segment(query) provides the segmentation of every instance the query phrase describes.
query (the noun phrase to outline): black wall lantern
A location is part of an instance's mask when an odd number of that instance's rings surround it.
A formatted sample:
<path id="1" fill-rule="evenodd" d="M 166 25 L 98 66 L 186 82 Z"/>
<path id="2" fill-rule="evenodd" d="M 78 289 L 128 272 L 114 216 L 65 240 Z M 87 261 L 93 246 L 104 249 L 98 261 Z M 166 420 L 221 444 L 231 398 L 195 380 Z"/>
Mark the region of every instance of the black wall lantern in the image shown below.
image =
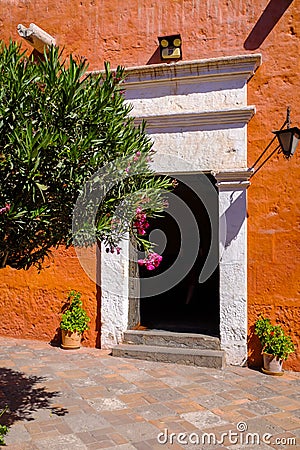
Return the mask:
<path id="1" fill-rule="evenodd" d="M 182 58 L 182 50 L 181 45 L 182 43 L 180 34 L 175 34 L 177 35 L 172 35 L 168 36 L 158 37 L 159 42 L 160 54 L 161 59 L 166 60 L 181 60 Z"/>
<path id="2" fill-rule="evenodd" d="M 287 109 L 287 114 L 285 122 L 280 130 L 272 132 L 277 136 L 281 149 L 281 150 L 286 157 L 289 158 L 295 153 L 298 143 L 300 139 L 300 129 L 297 127 L 290 128 L 290 106 Z M 286 124 L 287 128 L 283 129 Z"/>
<path id="3" fill-rule="evenodd" d="M 286 119 L 282 126 L 279 130 L 272 132 L 276 135 L 270 142 L 262 153 L 249 170 L 253 170 L 252 176 L 260 170 L 264 165 L 276 152 L 281 153 L 282 152 L 285 157 L 289 158 L 294 155 L 295 152 L 300 139 L 300 130 L 298 127 L 294 127 L 290 128 L 290 107 L 288 107 L 287 112 Z M 269 156 L 265 158 L 261 164 L 256 168 L 258 162 L 262 160 L 267 151 L 271 146 L 276 138 L 278 139 L 279 145 L 273 150 Z M 284 129 L 285 125 L 287 128 Z"/>
<path id="4" fill-rule="evenodd" d="M 287 158 L 290 158 L 294 154 L 300 139 L 300 129 L 297 127 L 292 127 L 294 128 L 289 128 L 282 130 L 275 131 L 273 132 L 277 137 L 283 153 Z"/>

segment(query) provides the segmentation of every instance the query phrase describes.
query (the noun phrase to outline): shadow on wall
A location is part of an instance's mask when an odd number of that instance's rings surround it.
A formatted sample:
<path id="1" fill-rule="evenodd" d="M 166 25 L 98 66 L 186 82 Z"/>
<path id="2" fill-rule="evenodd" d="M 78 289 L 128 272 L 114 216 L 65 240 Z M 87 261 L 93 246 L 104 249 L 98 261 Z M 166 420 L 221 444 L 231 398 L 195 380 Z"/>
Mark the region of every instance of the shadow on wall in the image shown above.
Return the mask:
<path id="1" fill-rule="evenodd" d="M 51 346 L 55 347 L 59 347 L 62 341 L 61 331 L 60 327 L 57 327 L 55 331 L 55 334 L 53 338 L 51 339 L 50 344 Z"/>
<path id="2" fill-rule="evenodd" d="M 54 347 L 60 347 L 62 340 L 62 335 L 60 326 L 59 325 L 56 329 L 55 334 L 51 341 L 50 340 L 50 345 Z M 68 301 L 65 301 L 62 306 L 60 312 L 61 314 L 65 312 L 65 311 L 68 306 Z"/>
<path id="3" fill-rule="evenodd" d="M 294 0 L 271 0 L 265 9 L 252 30 L 244 43 L 244 48 L 247 50 L 255 50 L 259 48 L 269 34 L 293 1 Z"/>
<path id="4" fill-rule="evenodd" d="M 1 418 L 1 425 L 11 426 L 16 421 L 24 420 L 29 421 L 34 420 L 31 414 L 40 409 L 47 409 L 51 411 L 51 414 L 58 416 L 63 416 L 68 413 L 68 410 L 64 408 L 52 407 L 49 401 L 61 395 L 58 391 L 49 392 L 43 387 L 35 387 L 39 384 L 48 380 L 44 377 L 32 376 L 27 376 L 21 372 L 6 368 L 0 368 L 0 409 L 2 410 L 8 405 L 8 409 Z"/>
<path id="5" fill-rule="evenodd" d="M 254 368 L 261 367 L 262 365 L 262 347 L 259 339 L 256 334 L 255 336 L 254 329 L 255 331 L 255 325 L 253 325 L 249 328 L 248 341 L 248 347 L 249 351 L 248 358 L 248 363 L 249 367 Z"/>
<path id="6" fill-rule="evenodd" d="M 155 51 L 146 64 L 146 65 L 159 64 L 163 62 L 161 59 L 160 54 L 160 50 L 158 46 Z"/>
<path id="7" fill-rule="evenodd" d="M 227 226 L 225 247 L 227 248 L 231 243 L 235 239 L 236 239 L 238 235 L 240 230 L 244 223 L 246 218 L 245 206 L 246 202 L 246 191 L 243 191 L 234 201 L 232 200 L 231 204 L 223 214 L 225 218 L 225 222 Z M 224 220 L 221 216 L 220 223 Z"/>

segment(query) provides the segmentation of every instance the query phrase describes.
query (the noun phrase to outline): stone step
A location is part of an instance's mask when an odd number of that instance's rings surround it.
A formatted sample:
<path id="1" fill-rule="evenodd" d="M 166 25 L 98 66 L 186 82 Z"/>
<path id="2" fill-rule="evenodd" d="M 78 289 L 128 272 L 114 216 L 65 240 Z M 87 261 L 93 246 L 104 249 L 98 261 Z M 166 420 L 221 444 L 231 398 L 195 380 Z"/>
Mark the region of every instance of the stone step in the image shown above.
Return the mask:
<path id="1" fill-rule="evenodd" d="M 165 347 L 188 348 L 192 348 L 216 350 L 220 350 L 220 340 L 216 337 L 206 335 L 190 333 L 181 333 L 158 330 L 128 330 L 124 332 L 124 336 L 123 343 L 132 344 L 137 344 Z"/>
<path id="2" fill-rule="evenodd" d="M 155 361 L 188 365 L 220 369 L 225 368 L 225 353 L 219 350 L 215 350 L 192 348 L 186 348 L 166 347 L 146 345 L 124 344 L 120 344 L 112 348 L 112 356 L 118 357 L 139 359 L 151 361 Z"/>

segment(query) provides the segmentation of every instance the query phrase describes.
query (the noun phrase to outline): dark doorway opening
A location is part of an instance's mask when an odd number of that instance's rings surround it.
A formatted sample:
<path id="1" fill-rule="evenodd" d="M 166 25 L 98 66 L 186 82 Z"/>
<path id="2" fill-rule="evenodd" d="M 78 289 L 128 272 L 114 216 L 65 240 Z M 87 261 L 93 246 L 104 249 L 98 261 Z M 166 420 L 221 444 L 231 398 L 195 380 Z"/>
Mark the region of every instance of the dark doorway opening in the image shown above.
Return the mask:
<path id="1" fill-rule="evenodd" d="M 212 239 L 212 230 L 211 221 L 218 221 L 218 196 L 215 187 L 215 179 L 209 174 L 178 175 L 178 185 L 172 192 L 181 199 L 194 217 L 196 226 L 198 228 L 200 240 L 195 243 L 195 252 L 196 256 L 185 276 L 177 283 L 165 291 L 152 296 L 145 297 L 145 280 L 153 278 L 154 284 L 156 274 L 162 274 L 172 267 L 179 258 L 189 258 L 189 252 L 180 253 L 180 249 L 186 245 L 190 246 L 192 242 L 182 241 L 181 225 L 167 210 L 158 218 L 150 219 L 149 235 L 154 237 L 152 241 L 156 242 L 155 233 L 164 237 L 164 247 L 162 252 L 158 251 L 164 257 L 158 268 L 153 271 L 148 271 L 143 267 L 139 267 L 140 277 L 140 323 L 142 327 L 178 332 L 197 333 L 219 336 L 219 265 L 215 268 L 208 279 L 202 283 L 197 282 L 212 245 L 218 254 L 218 239 Z M 193 186 L 197 186 L 198 195 L 194 190 Z M 202 200 L 206 194 L 205 206 Z M 209 202 L 209 214 L 206 207 Z M 199 188 L 202 193 L 199 197 Z M 184 220 L 189 221 L 188 217 Z"/>

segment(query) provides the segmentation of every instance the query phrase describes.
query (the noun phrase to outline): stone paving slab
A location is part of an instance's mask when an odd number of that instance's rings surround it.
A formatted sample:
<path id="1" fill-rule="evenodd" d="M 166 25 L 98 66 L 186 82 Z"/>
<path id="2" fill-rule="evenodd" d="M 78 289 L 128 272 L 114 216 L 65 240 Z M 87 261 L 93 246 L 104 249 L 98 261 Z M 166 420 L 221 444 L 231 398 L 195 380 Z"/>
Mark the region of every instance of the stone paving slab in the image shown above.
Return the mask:
<path id="1" fill-rule="evenodd" d="M 283 377 L 272 377 L 257 371 L 239 367 L 228 367 L 222 370 L 163 363 L 110 357 L 109 351 L 88 348 L 72 351 L 66 351 L 43 342 L 0 337 L 0 407 L 9 406 L 9 411 L 1 419 L 11 427 L 6 439 L 7 448 L 13 450 L 87 450 L 108 449 L 133 450 L 178 449 L 229 450 L 300 449 L 300 373 L 286 372 Z"/>

